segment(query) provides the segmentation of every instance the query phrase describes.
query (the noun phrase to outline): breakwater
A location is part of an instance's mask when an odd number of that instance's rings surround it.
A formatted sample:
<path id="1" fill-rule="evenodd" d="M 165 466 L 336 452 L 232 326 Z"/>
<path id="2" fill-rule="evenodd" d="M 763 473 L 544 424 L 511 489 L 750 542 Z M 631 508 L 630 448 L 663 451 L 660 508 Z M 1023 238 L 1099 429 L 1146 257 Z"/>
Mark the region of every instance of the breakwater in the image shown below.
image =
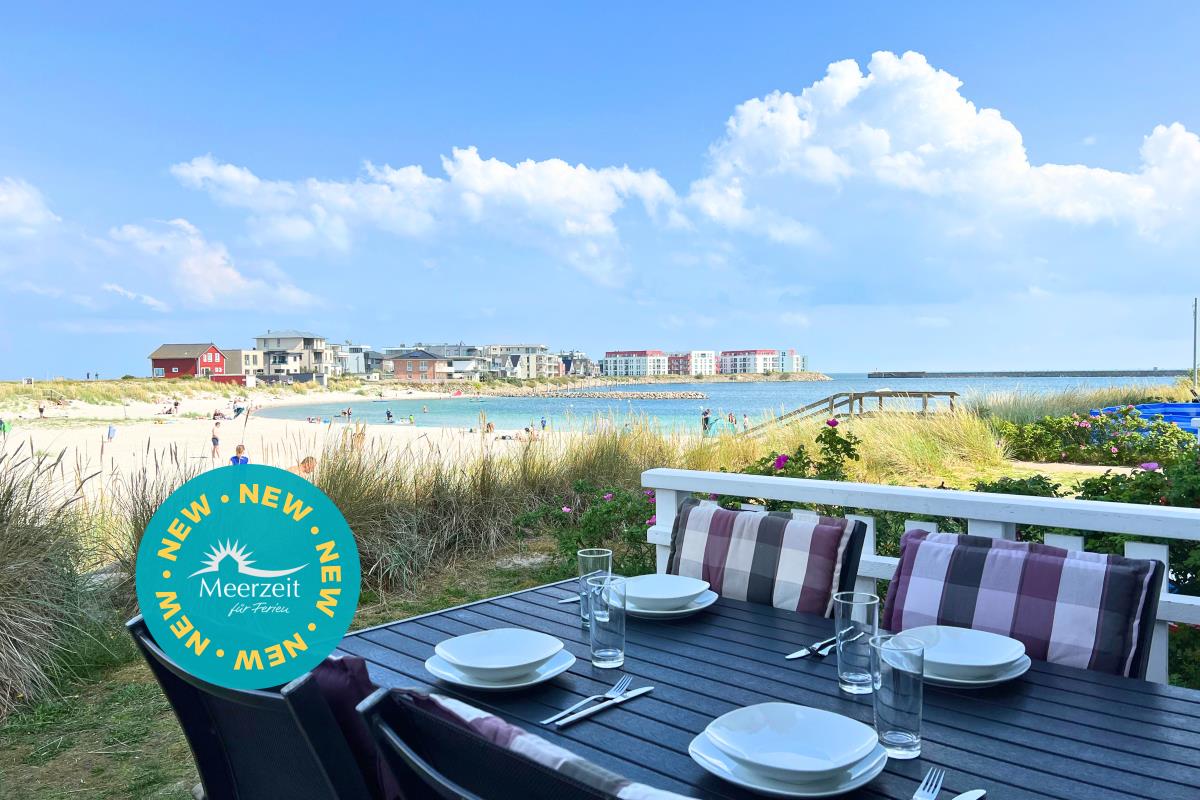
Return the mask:
<path id="1" fill-rule="evenodd" d="M 943 372 L 909 371 L 878 371 L 868 373 L 868 378 L 874 379 L 979 378 L 1094 378 L 1117 377 L 1156 377 L 1173 378 L 1192 374 L 1189 370 L 1169 370 L 1149 369 L 1147 370 L 1077 370 L 1013 371 Z"/>
<path id="2" fill-rule="evenodd" d="M 708 395 L 704 392 L 694 391 L 648 391 L 642 392 L 620 391 L 551 391 L 536 394 L 540 397 L 627 400 L 699 400 L 708 399 Z"/>

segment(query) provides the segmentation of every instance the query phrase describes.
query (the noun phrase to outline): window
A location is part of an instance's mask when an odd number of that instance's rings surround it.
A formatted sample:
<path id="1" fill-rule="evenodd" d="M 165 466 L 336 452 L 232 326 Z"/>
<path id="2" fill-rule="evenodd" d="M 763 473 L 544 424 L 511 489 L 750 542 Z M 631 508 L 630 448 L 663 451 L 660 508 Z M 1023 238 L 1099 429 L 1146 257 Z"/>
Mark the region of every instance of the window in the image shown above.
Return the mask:
<path id="1" fill-rule="evenodd" d="M 177 373 L 179 372 L 179 368 L 177 367 L 172 367 L 171 370 L 172 373 Z"/>
<path id="2" fill-rule="evenodd" d="M 153 377 L 164 377 L 165 373 L 164 368 L 160 367 L 154 367 L 153 370 Z"/>

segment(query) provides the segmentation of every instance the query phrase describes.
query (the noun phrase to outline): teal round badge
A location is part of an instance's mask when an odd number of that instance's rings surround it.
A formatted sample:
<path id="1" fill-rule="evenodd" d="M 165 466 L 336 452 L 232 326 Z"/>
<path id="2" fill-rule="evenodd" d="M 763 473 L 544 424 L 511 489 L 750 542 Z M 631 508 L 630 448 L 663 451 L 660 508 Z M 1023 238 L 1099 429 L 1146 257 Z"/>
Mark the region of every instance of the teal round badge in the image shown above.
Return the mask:
<path id="1" fill-rule="evenodd" d="M 142 614 L 158 646 L 187 672 L 213 684 L 231 688 L 252 689 L 282 685 L 312 669 L 336 648 L 353 619 L 360 591 L 360 562 L 354 537 L 342 514 L 327 496 L 307 480 L 286 470 L 260 465 L 232 465 L 208 471 L 179 487 L 159 508 L 148 525 L 139 548 L 136 570 L 136 591 Z"/>

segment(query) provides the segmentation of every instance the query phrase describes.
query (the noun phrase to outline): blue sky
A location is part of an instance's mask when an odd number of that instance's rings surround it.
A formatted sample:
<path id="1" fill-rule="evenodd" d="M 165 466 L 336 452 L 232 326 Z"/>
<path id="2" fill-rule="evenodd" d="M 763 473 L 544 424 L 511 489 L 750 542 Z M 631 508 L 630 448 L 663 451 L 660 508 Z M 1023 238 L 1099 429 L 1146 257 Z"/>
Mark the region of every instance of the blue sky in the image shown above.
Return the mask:
<path id="1" fill-rule="evenodd" d="M 918 10 L 879 3 L 830 12 L 809 4 L 510 4 L 337 9 L 301 4 L 212 5 L 190 9 L 150 4 L 70 8 L 32 4 L 5 11 L 0 36 L 0 377 L 145 373 L 146 355 L 161 341 L 207 341 L 243 347 L 265 327 L 299 327 L 378 346 L 418 340 L 531 341 L 582 349 L 797 347 L 821 370 L 1184 366 L 1190 359 L 1190 296 L 1200 290 L 1200 62 L 1194 56 L 1200 12 L 1187 4 L 921 4 Z"/>

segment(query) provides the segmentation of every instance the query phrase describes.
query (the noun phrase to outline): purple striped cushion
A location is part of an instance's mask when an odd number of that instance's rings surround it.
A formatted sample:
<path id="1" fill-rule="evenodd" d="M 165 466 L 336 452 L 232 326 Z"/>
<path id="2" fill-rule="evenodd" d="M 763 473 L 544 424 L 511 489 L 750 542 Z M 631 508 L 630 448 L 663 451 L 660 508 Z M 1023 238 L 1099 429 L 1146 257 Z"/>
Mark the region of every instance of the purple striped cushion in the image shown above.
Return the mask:
<path id="1" fill-rule="evenodd" d="M 667 572 L 707 580 L 716 593 L 734 599 L 767 604 L 788 610 L 829 615 L 833 594 L 840 581 L 847 548 L 856 526 L 843 518 L 832 518 L 804 512 L 788 513 L 726 510 L 714 504 L 690 499 L 684 502 L 675 521 Z"/>
<path id="2" fill-rule="evenodd" d="M 417 707 L 460 726 L 491 743 L 560 774 L 601 794 L 619 800 L 689 800 L 684 796 L 631 781 L 594 763 L 507 722 L 501 718 L 450 697 L 408 689 L 396 689 Z"/>
<path id="3" fill-rule="evenodd" d="M 1023 641 L 1031 658 L 1126 676 L 1131 675 L 1143 611 L 1150 596 L 1154 562 L 992 538 L 913 530 L 902 536 L 900 561 L 888 592 L 881 625 L 892 632 L 932 624 L 960 626 L 1002 634 Z"/>

